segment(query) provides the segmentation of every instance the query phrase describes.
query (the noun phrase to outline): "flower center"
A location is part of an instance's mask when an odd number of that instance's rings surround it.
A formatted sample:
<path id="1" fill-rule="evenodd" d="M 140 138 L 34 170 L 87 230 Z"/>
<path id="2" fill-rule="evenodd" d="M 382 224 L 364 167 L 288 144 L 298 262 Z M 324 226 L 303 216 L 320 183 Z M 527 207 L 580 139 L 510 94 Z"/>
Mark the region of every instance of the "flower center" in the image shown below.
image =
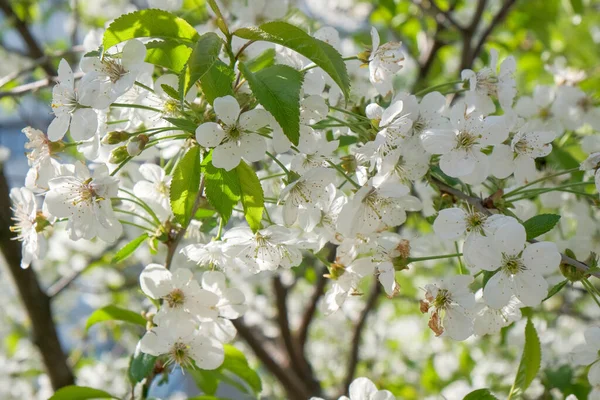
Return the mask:
<path id="1" fill-rule="evenodd" d="M 474 135 L 469 132 L 465 131 L 461 131 L 457 136 L 457 141 L 456 148 L 459 149 L 463 149 L 467 150 L 471 149 L 474 145 L 478 143 L 478 136 Z"/>
<path id="2" fill-rule="evenodd" d="M 171 349 L 169 355 L 169 363 L 174 361 L 181 366 L 192 366 L 192 359 L 190 355 L 189 356 L 189 351 L 188 346 L 184 343 L 180 342 L 176 342 Z"/>
<path id="3" fill-rule="evenodd" d="M 185 300 L 185 295 L 181 289 L 175 289 L 169 293 L 165 298 L 170 308 L 176 308 L 180 307 L 184 304 Z"/>
<path id="4" fill-rule="evenodd" d="M 502 269 L 505 273 L 509 274 L 514 275 L 526 269 L 520 257 L 516 256 L 507 255 L 503 253 L 503 258 Z"/>
<path id="5" fill-rule="evenodd" d="M 477 73 L 477 89 L 487 95 L 497 97 L 498 83 L 498 78 L 490 68 L 485 68 Z"/>
<path id="6" fill-rule="evenodd" d="M 129 72 L 119 63 L 112 59 L 108 58 L 104 58 L 102 61 L 102 66 L 104 71 L 107 75 L 112 83 L 117 83 L 116 82 Z"/>
<path id="7" fill-rule="evenodd" d="M 172 99 L 168 99 L 165 103 L 163 107 L 163 114 L 164 114 L 168 116 L 172 116 L 177 115 L 179 110 L 179 106 L 176 100 Z"/>
<path id="8" fill-rule="evenodd" d="M 413 123 L 413 128 L 414 134 L 419 135 L 425 129 L 426 125 L 425 120 L 424 122 L 420 115 L 419 118 L 415 121 Z"/>
<path id="9" fill-rule="evenodd" d="M 73 205 L 76 206 L 82 203 L 90 205 L 95 201 L 100 201 L 105 199 L 97 195 L 94 185 L 91 183 L 93 178 L 89 178 L 80 186 L 76 190 L 76 194 L 74 202 L 73 200 Z"/>
<path id="10" fill-rule="evenodd" d="M 448 306 L 452 301 L 450 292 L 446 289 L 439 289 L 438 293 L 433 302 L 434 307 L 438 309 L 446 309 Z"/>
<path id="11" fill-rule="evenodd" d="M 468 213 L 466 220 L 467 229 L 466 227 L 467 232 L 476 232 L 481 233 L 483 230 L 483 226 L 487 218 L 483 213 L 473 211 L 473 212 Z"/>

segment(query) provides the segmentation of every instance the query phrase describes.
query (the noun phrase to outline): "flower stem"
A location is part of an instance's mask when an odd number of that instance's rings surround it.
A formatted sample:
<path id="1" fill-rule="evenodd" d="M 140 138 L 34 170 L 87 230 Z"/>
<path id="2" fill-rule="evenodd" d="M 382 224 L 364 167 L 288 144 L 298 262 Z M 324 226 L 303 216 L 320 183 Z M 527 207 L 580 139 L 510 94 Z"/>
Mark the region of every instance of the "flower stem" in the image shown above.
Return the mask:
<path id="1" fill-rule="evenodd" d="M 453 254 L 449 254 L 436 256 L 420 257 L 414 257 L 416 258 L 410 257 L 407 259 L 408 263 L 420 261 L 425 261 L 432 260 L 449 258 L 456 257 L 460 257 L 464 254 L 462 253 L 457 253 Z"/>
<path id="2" fill-rule="evenodd" d="M 333 167 L 349 182 L 357 189 L 360 189 L 362 186 L 350 178 L 342 168 L 329 160 L 327 160 L 327 163 L 331 165 Z"/>
<path id="3" fill-rule="evenodd" d="M 570 169 L 546 176 L 533 181 L 510 192 L 505 194 L 504 197 L 510 196 L 522 191 L 522 190 L 535 184 L 551 178 L 574 172 L 580 170 L 578 169 L 580 168 L 577 167 Z"/>
<path id="4" fill-rule="evenodd" d="M 441 88 L 458 84 L 463 83 L 463 80 L 454 80 L 456 81 L 451 81 L 429 87 L 415 93 L 415 96 L 422 96 L 429 93 Z"/>
<path id="5" fill-rule="evenodd" d="M 289 176 L 290 172 L 285 166 L 285 165 L 280 162 L 276 157 L 276 156 L 271 153 L 267 151 L 266 153 L 273 161 L 279 165 L 281 169 L 285 172 L 285 174 Z"/>

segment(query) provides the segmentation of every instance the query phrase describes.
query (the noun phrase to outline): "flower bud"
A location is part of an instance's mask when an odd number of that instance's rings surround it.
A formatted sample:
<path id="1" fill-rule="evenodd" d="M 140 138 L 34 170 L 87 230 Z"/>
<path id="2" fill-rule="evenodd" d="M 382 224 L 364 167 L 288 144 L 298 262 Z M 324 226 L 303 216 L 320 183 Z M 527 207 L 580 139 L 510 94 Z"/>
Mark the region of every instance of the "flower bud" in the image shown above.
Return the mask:
<path id="1" fill-rule="evenodd" d="M 139 155 L 144 149 L 149 140 L 149 136 L 142 134 L 134 137 L 129 140 L 126 147 L 129 155 L 133 157 Z"/>
<path id="2" fill-rule="evenodd" d="M 128 156 L 128 154 L 126 146 L 122 146 L 115 148 L 111 153 L 109 159 L 109 163 L 116 164 L 118 164 L 124 161 Z"/>
<path id="3" fill-rule="evenodd" d="M 118 144 L 128 139 L 130 135 L 128 132 L 122 131 L 114 131 L 109 133 L 103 137 L 102 142 L 103 144 L 110 145 Z"/>
<path id="4" fill-rule="evenodd" d="M 362 52 L 358 54 L 357 53 L 357 58 L 366 65 L 367 63 L 368 65 L 371 54 L 371 50 L 366 50 Z"/>
<path id="5" fill-rule="evenodd" d="M 354 155 L 347 155 L 342 157 L 341 158 L 342 161 L 341 166 L 345 171 L 349 173 L 353 173 L 355 172 L 358 165 L 358 164 Z"/>

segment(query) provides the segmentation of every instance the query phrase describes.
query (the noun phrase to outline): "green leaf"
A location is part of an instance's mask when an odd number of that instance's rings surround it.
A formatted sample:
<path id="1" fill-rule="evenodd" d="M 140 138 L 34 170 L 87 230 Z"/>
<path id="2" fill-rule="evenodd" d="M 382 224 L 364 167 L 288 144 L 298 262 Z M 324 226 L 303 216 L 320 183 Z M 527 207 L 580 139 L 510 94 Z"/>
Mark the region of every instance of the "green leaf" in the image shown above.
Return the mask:
<path id="1" fill-rule="evenodd" d="M 130 364 L 128 370 L 128 374 L 130 381 L 134 384 L 141 381 L 148 376 L 153 369 L 155 365 L 156 359 L 159 357 L 148 354 L 140 352 L 137 356 L 132 356 Z"/>
<path id="2" fill-rule="evenodd" d="M 49 400 L 76 400 L 99 399 L 118 399 L 118 398 L 102 390 L 97 389 L 89 387 L 79 386 L 67 386 L 57 390 L 54 394 Z"/>
<path id="3" fill-rule="evenodd" d="M 248 82 L 252 92 L 262 106 L 273 115 L 283 130 L 284 133 L 294 145 L 298 145 L 300 133 L 300 92 L 303 80 L 302 73 L 288 66 L 282 65 L 276 65 L 265 68 L 256 73 L 252 73 L 243 63 L 239 63 L 239 67 Z"/>
<path id="4" fill-rule="evenodd" d="M 566 279 L 553 286 L 546 297 L 543 301 L 545 301 L 552 297 L 562 290 L 570 280 Z"/>
<path id="5" fill-rule="evenodd" d="M 194 48 L 190 57 L 186 68 L 180 80 L 180 92 L 185 95 L 196 82 L 200 80 L 200 85 L 207 100 L 211 105 L 215 98 L 233 94 L 232 86 L 235 74 L 228 66 L 219 59 L 219 55 L 223 42 L 216 33 L 210 32 L 201 36 Z"/>
<path id="6" fill-rule="evenodd" d="M 113 21 L 105 31 L 103 39 L 103 47 L 106 50 L 115 45 L 133 38 L 153 37 L 166 40 L 169 39 L 179 42 L 186 43 L 191 43 L 197 40 L 199 36 L 195 28 L 183 19 L 176 16 L 168 12 L 156 9 L 146 9 L 123 15 Z"/>
<path id="7" fill-rule="evenodd" d="M 232 213 L 235 206 L 239 201 L 241 197 L 241 191 L 237 168 L 230 171 L 223 169 L 217 168 L 212 165 L 211 154 L 205 158 L 204 164 L 205 166 L 205 193 L 208 201 L 219 213 L 226 224 Z"/>
<path id="8" fill-rule="evenodd" d="M 163 116 L 163 119 L 169 122 L 175 126 L 176 127 L 186 132 L 193 134 L 195 134 L 195 131 L 198 126 L 198 125 L 194 123 L 194 122 L 184 118 L 164 118 Z"/>
<path id="9" fill-rule="evenodd" d="M 489 389 L 478 389 L 466 395 L 463 399 L 464 400 L 497 400 L 497 398 L 493 395 Z"/>
<path id="10" fill-rule="evenodd" d="M 154 41 L 146 43 L 147 51 L 145 61 L 152 64 L 168 69 L 177 73 L 181 72 L 185 66 L 191 54 L 192 50 L 188 45 L 182 44 L 172 40 L 166 40 L 164 41 Z"/>
<path id="11" fill-rule="evenodd" d="M 91 326 L 104 321 L 121 321 L 128 322 L 142 326 L 146 326 L 147 321 L 139 314 L 135 312 L 112 305 L 108 305 L 93 312 L 88 318 L 85 329 L 87 332 Z"/>
<path id="12" fill-rule="evenodd" d="M 170 97 L 175 100 L 179 100 L 179 94 L 176 89 L 174 89 L 171 85 L 165 84 L 161 84 L 161 87 L 166 94 Z"/>
<path id="13" fill-rule="evenodd" d="M 116 253 L 111 262 L 115 264 L 120 262 L 126 259 L 133 254 L 133 252 L 149 237 L 148 233 L 144 233 L 127 244 Z"/>
<path id="14" fill-rule="evenodd" d="M 192 217 L 192 213 L 198 192 L 201 178 L 200 149 L 197 145 L 190 148 L 182 158 L 178 162 L 173 171 L 173 176 L 170 187 L 170 202 L 173 213 L 176 219 L 182 226 L 186 227 L 189 223 Z"/>
<path id="15" fill-rule="evenodd" d="M 350 91 L 350 80 L 347 73 L 346 66 L 339 52 L 326 42 L 314 38 L 301 29 L 288 23 L 280 21 L 273 21 L 260 25 L 257 29 L 256 27 L 239 29 L 233 32 L 234 35 L 248 40 L 262 41 L 266 41 L 282 45 L 291 49 L 306 57 L 324 70 L 338 85 L 344 94 L 346 100 L 348 99 Z"/>
<path id="16" fill-rule="evenodd" d="M 541 348 L 538 336 L 534 326 L 530 319 L 528 318 L 525 330 L 525 344 L 521 359 L 515 379 L 508 398 L 523 393 L 529 386 L 536 376 L 540 368 L 541 362 Z"/>
<path id="17" fill-rule="evenodd" d="M 274 65 L 276 56 L 276 52 L 274 48 L 269 48 L 262 53 L 257 57 L 247 62 L 246 65 L 250 71 L 255 72 L 267 67 Z"/>
<path id="18" fill-rule="evenodd" d="M 219 380 L 218 375 L 215 371 L 209 370 L 203 370 L 199 368 L 190 368 L 185 370 L 191 375 L 197 386 L 203 393 L 209 395 L 215 395 L 219 385 Z"/>
<path id="19" fill-rule="evenodd" d="M 244 381 L 252 390 L 256 395 L 262 391 L 262 383 L 259 375 L 250 367 L 244 354 L 232 345 L 224 345 L 225 355 L 224 362 L 220 368 L 220 369 L 229 371 Z"/>
<path id="20" fill-rule="evenodd" d="M 261 224 L 264 207 L 264 193 L 259 179 L 258 178 L 254 169 L 243 161 L 242 160 L 236 169 L 240 185 L 241 199 L 246 220 L 254 233 L 261 228 Z"/>
<path id="21" fill-rule="evenodd" d="M 550 231 L 557 224 L 560 219 L 560 215 L 550 214 L 540 214 L 529 219 L 523 223 L 527 234 L 527 240 L 530 240 Z"/>

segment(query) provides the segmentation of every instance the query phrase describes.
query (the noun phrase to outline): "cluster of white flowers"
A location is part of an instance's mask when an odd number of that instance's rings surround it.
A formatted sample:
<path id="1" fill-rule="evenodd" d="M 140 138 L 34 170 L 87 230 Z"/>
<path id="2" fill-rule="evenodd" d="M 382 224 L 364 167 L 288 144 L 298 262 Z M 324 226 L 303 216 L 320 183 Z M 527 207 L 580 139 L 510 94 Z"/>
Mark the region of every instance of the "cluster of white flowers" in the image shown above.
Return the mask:
<path id="1" fill-rule="evenodd" d="M 537 87 L 532 97 L 517 97 L 515 60 L 508 56 L 497 69 L 498 55 L 492 50 L 491 65 L 478 71 L 462 70 L 464 96 L 454 98 L 433 90 L 420 97 L 397 89 L 393 80 L 401 71 L 405 57 L 401 43 L 381 43 L 377 29 L 371 30 L 372 48 L 358 57 L 356 49 L 348 50 L 333 27 L 324 27 L 312 34 L 349 58 L 368 63 L 368 73 L 356 78 L 358 85 L 367 83 L 367 91 L 354 97 L 356 108 L 341 109 L 343 91 L 330 75 L 300 54 L 276 44 L 237 42 L 238 51 L 273 50 L 276 62 L 305 71 L 299 102 L 299 141 L 294 147 L 273 114 L 252 100 L 251 86 L 239 76 L 229 94 L 210 101 L 195 85 L 180 102 L 171 95 L 179 90 L 181 77 L 165 73 L 145 62 L 147 49 L 143 40 L 132 39 L 101 54 L 89 54 L 81 60 L 82 79 L 76 83 L 71 67 L 62 59 L 52 101 L 55 116 L 46 133 L 26 127 L 29 168 L 25 188 L 13 189 L 15 229 L 23 243 L 23 268 L 43 257 L 48 235 L 63 226 L 72 240 L 97 238 L 108 243 L 145 232 L 160 257 L 168 256 L 165 265 L 151 263 L 139 274 L 140 287 L 159 310 L 148 315 L 148 330 L 139 343 L 139 350 L 189 368 L 216 369 L 224 362 L 224 345 L 236 337 L 232 321 L 245 313 L 247 307 L 243 291 L 229 287 L 226 280 L 257 274 L 274 275 L 301 265 L 306 254 L 322 255 L 328 244 L 336 247 L 327 265 L 331 282 L 320 305 L 325 315 L 338 311 L 349 297 L 360 294 L 366 278 L 377 279 L 390 299 L 403 291 L 396 277 L 418 262 L 444 258 L 436 255 L 414 257 L 415 240 L 402 230 L 410 228 L 410 217 L 422 223 L 435 203 L 434 233 L 442 240 L 455 245 L 456 253 L 445 258 L 459 258 L 461 274 L 446 273 L 438 282 L 424 284 L 420 310 L 430 316 L 429 326 L 435 335 L 460 340 L 493 333 L 521 318 L 520 307 L 538 307 L 546 297 L 563 258 L 555 242 L 530 240 L 516 203 L 529 188 L 543 194 L 544 186 L 532 186 L 544 174 L 535 163 L 551 153 L 553 140 L 586 124 L 600 130 L 600 108 L 581 90 L 575 86 Z M 257 230 L 242 223 L 243 210 L 221 219 L 218 227 L 207 222 L 216 216 L 193 218 L 186 227 L 174 216 L 173 167 L 189 148 L 197 148 L 202 156 L 202 182 L 196 207 L 209 195 L 206 160 L 210 151 L 210 167 L 228 174 L 244 165 L 259 170 L 266 205 Z M 350 400 L 394 400 L 392 393 L 379 390 L 365 377 L 350 385 Z M 273 12 L 282 18 L 281 10 L 270 10 L 266 2 L 251 15 L 235 9 L 237 28 Z M 595 350 L 582 349 L 578 364 L 597 362 L 598 333 L 593 331 L 587 341 Z M 580 168 L 594 171 L 596 185 L 600 191 L 600 152 L 593 152 Z M 200 276 L 171 260 L 181 254 L 199 266 Z M 434 204 L 436 181 L 461 188 L 465 197 L 455 196 L 442 186 Z M 234 191 L 224 177 L 217 183 L 225 195 Z M 596 363 L 590 371 L 590 383 L 600 385 Z M 490 205 L 479 201 L 474 193 L 488 193 Z M 177 9 L 182 1 L 169 1 L 165 8 Z M 358 109 L 362 98 L 379 99 Z M 221 58 L 235 67 L 237 61 L 224 54 Z M 44 198 L 40 209 L 35 194 Z M 65 149 L 77 149 L 75 158 Z"/>

